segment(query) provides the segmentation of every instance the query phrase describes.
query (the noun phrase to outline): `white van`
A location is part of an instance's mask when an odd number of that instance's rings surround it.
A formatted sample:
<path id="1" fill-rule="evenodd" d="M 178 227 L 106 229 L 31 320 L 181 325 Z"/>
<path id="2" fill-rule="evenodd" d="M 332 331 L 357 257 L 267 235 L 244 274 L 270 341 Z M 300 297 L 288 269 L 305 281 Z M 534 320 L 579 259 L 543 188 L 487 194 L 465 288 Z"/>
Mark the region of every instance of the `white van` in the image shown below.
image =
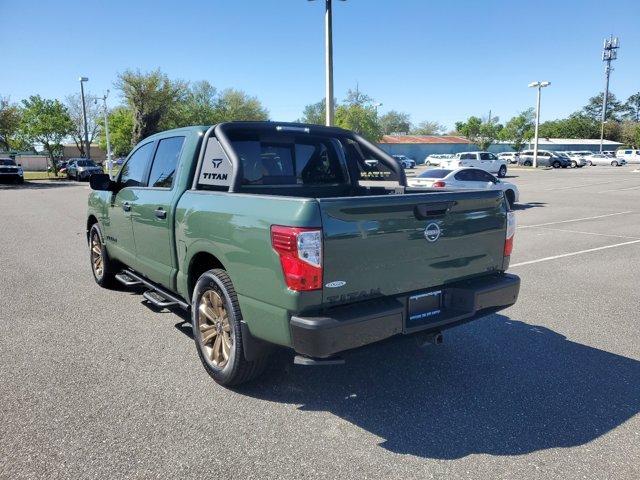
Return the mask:
<path id="1" fill-rule="evenodd" d="M 640 150 L 628 149 L 620 149 L 616 151 L 616 158 L 624 159 L 628 164 L 640 164 Z"/>

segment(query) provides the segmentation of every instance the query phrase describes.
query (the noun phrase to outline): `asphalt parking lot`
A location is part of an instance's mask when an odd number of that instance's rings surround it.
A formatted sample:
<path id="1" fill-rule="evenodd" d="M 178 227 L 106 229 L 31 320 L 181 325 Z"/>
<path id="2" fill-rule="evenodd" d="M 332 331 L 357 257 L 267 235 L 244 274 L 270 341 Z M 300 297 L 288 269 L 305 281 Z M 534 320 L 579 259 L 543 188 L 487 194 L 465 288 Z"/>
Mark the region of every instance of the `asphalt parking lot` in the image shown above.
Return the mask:
<path id="1" fill-rule="evenodd" d="M 258 381 L 231 392 L 216 385 L 201 367 L 184 315 L 148 308 L 136 292 L 100 290 L 94 283 L 90 271 L 84 230 L 87 184 L 28 182 L 22 186 L 0 185 L 0 423 L 0 478 L 207 478 L 427 478 L 640 479 L 640 173 L 628 166 L 539 171 L 512 170 L 507 179 L 520 187 L 517 234 L 511 270 L 522 277 L 521 297 L 515 306 L 490 317 L 445 332 L 445 345 L 420 350 L 413 338 L 399 338 L 350 353 L 344 367 L 293 367 L 287 354 L 278 354 L 266 374 Z"/>

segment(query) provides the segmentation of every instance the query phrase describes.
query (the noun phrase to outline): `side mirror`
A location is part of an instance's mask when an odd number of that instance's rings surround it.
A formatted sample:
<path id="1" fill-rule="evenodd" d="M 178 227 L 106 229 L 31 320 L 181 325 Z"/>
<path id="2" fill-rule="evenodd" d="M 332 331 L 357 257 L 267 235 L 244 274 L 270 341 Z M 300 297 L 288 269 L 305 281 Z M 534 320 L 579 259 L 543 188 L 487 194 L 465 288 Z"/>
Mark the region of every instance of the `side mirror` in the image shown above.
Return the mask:
<path id="1" fill-rule="evenodd" d="M 22 166 L 21 163 L 16 164 L 20 167 Z"/>
<path id="2" fill-rule="evenodd" d="M 89 177 L 90 186 L 92 190 L 101 191 L 113 191 L 114 184 L 108 174 L 94 174 Z"/>

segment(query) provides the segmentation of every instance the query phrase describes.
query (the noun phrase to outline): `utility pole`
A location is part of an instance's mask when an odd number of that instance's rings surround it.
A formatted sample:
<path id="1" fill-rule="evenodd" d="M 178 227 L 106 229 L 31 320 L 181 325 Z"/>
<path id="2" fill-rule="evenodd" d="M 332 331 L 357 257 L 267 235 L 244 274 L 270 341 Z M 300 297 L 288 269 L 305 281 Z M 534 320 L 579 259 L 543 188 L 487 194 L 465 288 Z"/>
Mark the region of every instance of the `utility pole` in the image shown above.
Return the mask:
<path id="1" fill-rule="evenodd" d="M 81 90 L 82 111 L 83 115 L 84 131 L 85 149 L 86 149 L 85 155 L 87 159 L 91 159 L 90 150 L 90 146 L 88 134 L 88 126 L 86 110 L 84 90 L 83 83 L 89 80 L 87 77 L 81 77 L 79 78 Z"/>
<path id="2" fill-rule="evenodd" d="M 605 68 L 605 88 L 603 98 L 603 102 L 601 122 L 600 149 L 600 153 L 603 153 L 604 126 L 606 122 L 606 118 L 608 99 L 609 88 L 610 72 L 612 71 L 611 62 L 612 61 L 617 59 L 617 50 L 619 47 L 619 39 L 610 34 L 610 37 L 604 40 L 602 59 L 606 63 Z"/>
<path id="3" fill-rule="evenodd" d="M 540 108 L 541 93 L 541 89 L 550 85 L 550 82 L 546 81 L 541 82 L 537 81 L 529 84 L 528 87 L 533 88 L 537 88 L 536 118 L 535 122 L 534 145 L 534 150 L 533 167 L 536 169 L 537 165 L 539 130 Z"/>
<path id="4" fill-rule="evenodd" d="M 111 149 L 109 132 L 108 119 L 108 112 L 106 100 L 110 92 L 107 88 L 106 94 L 102 96 L 103 104 L 103 113 L 104 117 L 105 133 L 107 148 L 107 163 L 109 175 L 112 176 L 113 164 Z M 96 101 L 97 104 L 97 98 Z"/>

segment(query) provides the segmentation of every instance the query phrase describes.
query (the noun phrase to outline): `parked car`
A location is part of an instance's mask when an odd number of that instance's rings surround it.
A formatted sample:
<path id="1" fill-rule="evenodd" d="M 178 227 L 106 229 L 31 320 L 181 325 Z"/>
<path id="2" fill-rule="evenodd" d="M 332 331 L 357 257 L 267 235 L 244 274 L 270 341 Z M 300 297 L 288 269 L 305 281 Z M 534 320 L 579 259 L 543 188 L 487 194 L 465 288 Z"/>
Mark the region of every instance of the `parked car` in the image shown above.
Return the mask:
<path id="1" fill-rule="evenodd" d="M 568 168 L 572 163 L 568 157 L 560 156 L 556 152 L 545 150 L 538 150 L 537 166 L 549 166 L 555 168 Z M 518 161 L 518 165 L 529 166 L 533 166 L 534 158 L 534 150 L 526 150 L 521 153 Z"/>
<path id="2" fill-rule="evenodd" d="M 14 160 L 10 158 L 0 158 L 0 180 L 8 180 L 20 183 L 24 183 L 24 173 L 22 168 L 20 164 L 16 164 Z"/>
<path id="3" fill-rule="evenodd" d="M 451 154 L 429 154 L 425 159 L 424 164 L 427 166 L 440 166 L 440 165 L 443 160 L 450 159 L 455 157 L 455 155 Z"/>
<path id="4" fill-rule="evenodd" d="M 621 149 L 616 151 L 616 158 L 624 159 L 626 163 L 631 164 L 640 164 L 640 150 L 634 149 Z"/>
<path id="5" fill-rule="evenodd" d="M 415 160 L 414 160 L 403 155 L 392 155 L 392 157 L 396 159 L 402 166 L 403 168 L 407 169 L 411 169 L 415 168 L 416 164 Z"/>
<path id="6" fill-rule="evenodd" d="M 604 154 L 596 153 L 585 157 L 585 161 L 586 161 L 588 165 L 608 165 L 616 167 L 617 166 L 621 166 L 626 164 L 626 161 L 622 158 L 612 158 Z"/>
<path id="7" fill-rule="evenodd" d="M 148 287 L 143 298 L 157 307 L 176 306 L 190 311 L 194 341 L 204 368 L 221 385 L 240 384 L 260 374 L 273 344 L 296 351 L 295 363 L 314 365 L 335 361 L 335 354 L 396 335 L 419 332 L 437 337 L 445 329 L 515 304 L 521 284 L 517 276 L 506 274 L 513 244 L 515 218 L 498 190 L 469 190 L 408 193 L 405 172 L 393 158 L 357 134 L 340 128 L 270 122 L 229 122 L 210 127 L 188 127 L 159 133 L 143 140 L 133 150 L 114 181 L 106 174 L 92 175 L 86 227 L 90 262 L 95 281 L 104 288 L 114 282 Z M 378 171 L 371 171 L 366 159 L 376 159 Z"/>
<path id="8" fill-rule="evenodd" d="M 441 188 L 450 190 L 461 189 L 486 189 L 503 191 L 510 206 L 519 201 L 519 191 L 516 185 L 497 178 L 491 174 L 483 170 L 471 168 L 462 168 L 457 170 L 439 169 L 433 169 L 427 170 L 415 177 L 407 179 L 407 184 L 412 187 Z"/>
<path id="9" fill-rule="evenodd" d="M 103 169 L 91 160 L 83 158 L 78 158 L 76 159 L 70 159 L 66 171 L 67 178 L 79 181 L 85 180 L 90 178 L 90 176 L 99 173 L 103 173 Z"/>
<path id="10" fill-rule="evenodd" d="M 441 161 L 441 167 L 453 170 L 464 167 L 478 168 L 497 175 L 501 178 L 507 175 L 507 161 L 503 159 L 500 159 L 492 153 L 488 152 L 462 152 L 455 155 L 455 158 Z"/>
<path id="11" fill-rule="evenodd" d="M 572 168 L 580 168 L 586 166 L 587 164 L 586 160 L 584 159 L 584 155 L 576 154 L 578 153 L 568 152 L 564 152 L 568 157 L 570 161 L 570 164 Z"/>
<path id="12" fill-rule="evenodd" d="M 518 152 L 502 152 L 497 155 L 498 158 L 506 161 L 510 164 L 517 164 L 520 153 Z"/>

